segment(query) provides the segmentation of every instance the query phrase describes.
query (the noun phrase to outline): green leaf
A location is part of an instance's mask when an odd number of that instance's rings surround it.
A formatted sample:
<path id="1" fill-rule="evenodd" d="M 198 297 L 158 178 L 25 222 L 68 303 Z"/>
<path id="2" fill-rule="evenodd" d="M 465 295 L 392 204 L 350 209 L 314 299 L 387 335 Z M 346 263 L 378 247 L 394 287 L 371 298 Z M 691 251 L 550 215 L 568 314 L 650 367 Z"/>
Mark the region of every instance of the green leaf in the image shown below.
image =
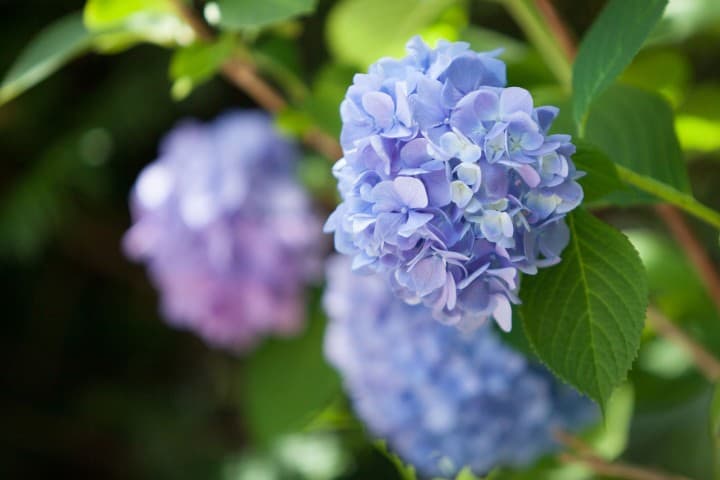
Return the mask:
<path id="1" fill-rule="evenodd" d="M 260 1 L 238 0 L 218 0 L 217 2 L 220 12 L 219 24 L 223 27 L 229 29 L 240 29 L 248 27 L 258 28 L 293 18 L 297 16 L 313 13 L 317 0 L 264 0 Z"/>
<path id="2" fill-rule="evenodd" d="M 41 31 L 22 52 L 6 74 L 0 87 L 0 106 L 46 78 L 59 69 L 66 63 L 82 53 L 91 46 L 92 35 L 84 28 L 80 13 L 74 13 L 58 20 Z"/>
<path id="3" fill-rule="evenodd" d="M 634 393 L 633 384 L 626 383 L 614 390 L 607 404 L 604 420 L 589 430 L 582 433 L 581 437 L 592 449 L 597 455 L 608 460 L 613 460 L 621 455 L 627 446 L 634 405 Z"/>
<path id="4" fill-rule="evenodd" d="M 334 370 L 326 363 L 323 354 L 324 319 L 318 313 L 309 323 L 301 336 L 291 339 L 276 339 L 267 341 L 260 349 L 248 358 L 243 374 L 240 395 L 248 425 L 255 439 L 264 444 L 269 444 L 280 435 L 299 430 L 309 424 L 313 417 L 327 407 L 339 392 L 339 382 Z M 317 305 L 313 310 L 320 310 Z"/>
<path id="5" fill-rule="evenodd" d="M 84 21 L 88 30 L 98 33 L 95 43 L 97 48 L 105 52 L 115 52 L 123 50 L 139 42 L 145 41 L 162 45 L 187 44 L 194 38 L 192 30 L 178 16 L 171 2 L 167 0 L 88 0 L 84 9 Z"/>
<path id="6" fill-rule="evenodd" d="M 471 467 L 464 467 L 458 474 L 455 478 L 455 480 L 480 480 L 480 477 L 475 476 L 470 468 Z"/>
<path id="7" fill-rule="evenodd" d="M 173 97 L 178 100 L 184 98 L 194 88 L 211 78 L 228 58 L 233 54 L 235 47 L 235 41 L 233 35 L 223 35 L 217 41 L 210 43 L 197 43 L 190 46 L 176 50 L 172 58 L 170 66 L 170 77 L 174 81 L 173 90 Z"/>
<path id="8" fill-rule="evenodd" d="M 385 441 L 383 440 L 379 440 L 374 442 L 375 447 L 396 467 L 396 469 L 402 480 L 417 480 L 417 476 L 414 467 L 405 463 L 399 456 L 389 450 Z"/>
<path id="9" fill-rule="evenodd" d="M 336 5 L 329 15 L 327 23 L 327 42 L 334 56 L 342 62 L 361 67 L 365 67 L 384 56 L 403 56 L 405 43 L 414 35 L 419 34 L 441 16 L 446 9 L 454 4 L 456 0 L 395 0 L 391 1 L 381 0 L 344 0 Z"/>
<path id="10" fill-rule="evenodd" d="M 650 177 L 685 193 L 691 192 L 685 165 L 675 132 L 672 111 L 666 101 L 657 94 L 630 86 L 615 85 L 602 94 L 592 106 L 587 121 L 585 139 L 602 149 L 611 160 L 639 174 Z M 656 201 L 653 196 L 637 191 L 628 191 L 609 195 L 608 200 L 622 204 Z"/>
<path id="11" fill-rule="evenodd" d="M 572 159 L 579 171 L 583 171 L 587 174 L 578 180 L 584 191 L 584 201 L 587 203 L 599 200 L 610 193 L 624 188 L 613 162 L 599 149 L 591 144 L 580 140 L 575 142 L 578 150 L 573 154 Z"/>
<path id="12" fill-rule="evenodd" d="M 603 409 L 614 388 L 624 380 L 638 351 L 644 322 L 648 291 L 646 277 L 640 258 L 628 239 L 621 233 L 583 210 L 577 210 L 566 218 L 570 231 L 570 242 L 559 265 L 540 271 L 537 275 L 524 277 L 521 291 L 523 324 L 529 340 L 540 358 L 554 373 L 600 403 Z"/>
<path id="13" fill-rule="evenodd" d="M 668 0 L 646 0 L 642 1 L 622 0 L 610 0 L 581 42 L 573 68 L 573 83 L 574 101 L 573 110 L 575 121 L 580 125 L 594 98 L 608 87 L 630 62 L 640 49 L 644 41 L 660 18 Z"/>

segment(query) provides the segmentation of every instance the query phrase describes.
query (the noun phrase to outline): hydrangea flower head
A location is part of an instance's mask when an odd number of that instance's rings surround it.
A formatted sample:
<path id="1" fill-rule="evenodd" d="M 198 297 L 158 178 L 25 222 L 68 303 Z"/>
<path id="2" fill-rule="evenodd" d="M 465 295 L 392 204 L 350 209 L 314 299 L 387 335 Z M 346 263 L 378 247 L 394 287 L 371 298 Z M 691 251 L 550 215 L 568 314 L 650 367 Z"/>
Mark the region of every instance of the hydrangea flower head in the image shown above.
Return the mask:
<path id="1" fill-rule="evenodd" d="M 524 467 L 559 447 L 553 439 L 554 429 L 577 430 L 597 420 L 599 413 L 593 403 L 557 381 L 547 370 L 503 344 L 488 323 L 468 333 L 431 320 L 428 308 L 408 305 L 389 292 L 385 281 L 378 275 L 363 276 L 352 273 L 349 260 L 337 257 L 329 263 L 324 305 L 330 318 L 325 340 L 326 355 L 340 372 L 355 409 L 372 434 L 384 439 L 398 455 L 428 477 L 454 478 L 457 472 L 468 465 L 476 475 L 484 475 L 496 466 Z"/>
<path id="2" fill-rule="evenodd" d="M 270 118 L 260 112 L 231 112 L 208 124 L 187 120 L 170 132 L 161 145 L 159 158 L 142 171 L 131 193 L 131 207 L 134 223 L 124 238 L 124 248 L 130 257 L 144 262 L 161 296 L 161 308 L 168 321 L 178 327 L 193 330 L 212 345 L 237 351 L 251 347 L 265 333 L 292 334 L 302 327 L 304 315 L 303 289 L 305 283 L 316 275 L 320 262 L 320 223 L 311 210 L 310 199 L 294 178 L 295 149 L 273 131 Z"/>
<path id="3" fill-rule="evenodd" d="M 417 37 L 407 44 L 408 55 L 400 60 L 385 58 L 372 65 L 367 74 L 357 74 L 341 106 L 343 156 L 334 167 L 342 202 L 329 218 L 324 229 L 335 234 L 336 250 L 352 256 L 354 270 L 386 273 L 397 294 L 408 303 L 423 303 L 432 308 L 435 318 L 470 330 L 491 317 L 506 331 L 511 327 L 511 303 L 517 303 L 518 273 L 536 274 L 538 268 L 556 264 L 570 237 L 563 217 L 582 202 L 583 194 L 571 156 L 575 150 L 569 136 L 547 134 L 559 110 L 554 107 L 535 107 L 530 92 L 518 87 L 506 87 L 505 63 L 496 58 L 497 52 L 475 53 L 464 43 L 441 42 L 432 50 Z"/>

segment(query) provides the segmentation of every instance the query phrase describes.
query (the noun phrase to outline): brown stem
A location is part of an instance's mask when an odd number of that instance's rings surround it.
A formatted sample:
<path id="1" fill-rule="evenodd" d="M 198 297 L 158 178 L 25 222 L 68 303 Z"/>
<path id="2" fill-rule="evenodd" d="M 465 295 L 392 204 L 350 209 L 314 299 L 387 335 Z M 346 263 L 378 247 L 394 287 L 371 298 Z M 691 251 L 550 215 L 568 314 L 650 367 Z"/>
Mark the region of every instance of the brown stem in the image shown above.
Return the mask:
<path id="1" fill-rule="evenodd" d="M 237 58 L 231 58 L 222 65 L 221 70 L 226 79 L 248 94 L 262 108 L 272 113 L 278 113 L 289 106 L 282 95 L 260 77 L 255 70 L 254 66 L 247 62 Z M 303 136 L 303 142 L 331 160 L 335 160 L 342 157 L 342 150 L 337 140 L 316 127 L 311 127 Z M 215 38 L 215 34 L 193 9 L 182 0 L 168 0 L 178 13 L 181 18 L 190 26 L 197 37 L 203 41 L 211 41 Z"/>
<path id="2" fill-rule="evenodd" d="M 179 15 L 191 28 L 197 37 L 202 40 L 208 42 L 213 40 L 215 36 L 214 32 L 210 28 L 201 18 L 196 15 L 194 9 L 183 0 L 168 0 L 169 2 Z"/>
<path id="3" fill-rule="evenodd" d="M 585 455 L 576 455 L 569 453 L 561 453 L 558 457 L 561 462 L 568 463 L 581 463 L 585 465 L 597 474 L 610 476 L 616 478 L 628 480 L 691 480 L 687 477 L 667 474 L 621 462 L 609 462 L 597 456 Z"/>
<path id="4" fill-rule="evenodd" d="M 558 459 L 565 463 L 583 463 L 594 472 L 601 475 L 606 475 L 627 480 L 690 480 L 689 478 L 666 473 L 621 462 L 610 462 L 602 458 L 595 454 L 590 446 L 581 439 L 565 431 L 556 431 L 555 435 L 559 442 L 570 449 L 575 450 L 575 452 L 566 452 L 559 454 Z"/>
<path id="5" fill-rule="evenodd" d="M 538 10 L 543 17 L 546 24 L 555 37 L 558 44 L 562 49 L 567 58 L 572 62 L 576 55 L 577 49 L 575 38 L 557 12 L 550 0 L 536 0 L 536 5 Z"/>
<path id="6" fill-rule="evenodd" d="M 720 312 L 720 277 L 709 256 L 697 238 L 688 225 L 680 212 L 674 207 L 670 205 L 659 205 L 655 208 L 657 214 L 664 222 L 684 251 L 703 281 L 718 311 Z"/>
<path id="7" fill-rule="evenodd" d="M 648 308 L 647 317 L 650 323 L 659 334 L 676 344 L 688 352 L 693 358 L 695 364 L 698 368 L 711 383 L 720 380 L 720 362 L 709 352 L 701 345 L 676 326 L 661 312 L 652 306 Z"/>

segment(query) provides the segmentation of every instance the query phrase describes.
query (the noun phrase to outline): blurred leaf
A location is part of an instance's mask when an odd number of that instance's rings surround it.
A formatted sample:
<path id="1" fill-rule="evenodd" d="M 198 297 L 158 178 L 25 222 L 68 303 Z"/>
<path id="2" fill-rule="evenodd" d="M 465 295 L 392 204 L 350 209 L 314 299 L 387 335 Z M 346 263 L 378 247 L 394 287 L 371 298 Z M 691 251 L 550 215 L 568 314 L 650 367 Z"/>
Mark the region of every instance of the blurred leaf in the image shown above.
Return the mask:
<path id="1" fill-rule="evenodd" d="M 630 86 L 615 85 L 602 94 L 591 107 L 587 121 L 585 138 L 603 150 L 611 160 L 640 174 L 651 177 L 683 192 L 690 192 L 690 185 L 687 175 L 686 168 L 674 129 L 673 114 L 668 104 L 656 94 Z M 655 201 L 654 197 L 644 193 L 633 191 L 613 193 L 607 197 L 609 201 L 621 204 Z"/>
<path id="2" fill-rule="evenodd" d="M 221 35 L 218 40 L 211 43 L 196 43 L 187 47 L 177 49 L 173 55 L 170 66 L 170 77 L 174 81 L 173 90 L 173 96 L 176 100 L 180 100 L 188 95 L 192 89 L 210 79 L 233 53 L 235 48 L 235 38 L 231 35 Z"/>
<path id="3" fill-rule="evenodd" d="M 7 256 L 25 260 L 36 254 L 52 232 L 66 219 L 71 202 L 69 194 L 77 187 L 88 194 L 99 182 L 96 170 L 81 161 L 80 136 L 72 134 L 52 147 L 21 177 L 16 180 L 13 187 L 0 199 L 0 256 Z"/>
<path id="4" fill-rule="evenodd" d="M 465 467 L 465 468 L 461 470 L 455 478 L 455 480 L 481 480 L 481 477 L 479 477 L 475 476 L 470 468 L 471 467 Z"/>
<path id="5" fill-rule="evenodd" d="M 715 0 L 670 0 L 661 19 L 648 39 L 648 44 L 658 44 L 679 42 L 710 27 L 717 26 L 720 16 L 720 3 Z"/>
<path id="6" fill-rule="evenodd" d="M 591 429 L 583 433 L 582 437 L 595 453 L 608 460 L 612 460 L 620 456 L 626 447 L 628 440 L 634 404 L 634 392 L 633 387 L 629 382 L 615 389 L 607 404 L 604 419 Z"/>
<path id="7" fill-rule="evenodd" d="M 239 29 L 247 27 L 259 28 L 274 23 L 280 22 L 298 16 L 312 13 L 315 8 L 316 0 L 265 0 L 259 1 L 237 0 L 216 0 L 220 11 L 220 18 L 219 22 L 222 27 L 229 29 Z"/>
<path id="8" fill-rule="evenodd" d="M 317 126 L 335 136 L 339 136 L 341 129 L 340 104 L 344 97 L 348 88 L 352 83 L 354 71 L 347 67 L 333 64 L 323 67 L 317 74 L 312 85 L 311 94 L 303 104 L 303 110 L 309 114 Z"/>
<path id="9" fill-rule="evenodd" d="M 683 403 L 660 409 L 636 409 L 633 420 L 629 445 L 623 457 L 628 462 L 645 465 L 652 465 L 657 468 L 678 475 L 697 480 L 714 478 L 713 471 L 713 443 L 710 433 L 710 406 L 712 398 L 712 389 L 706 385 L 703 391 Z M 659 392 L 660 395 L 667 394 L 669 386 L 665 383 L 665 388 Z"/>
<path id="10" fill-rule="evenodd" d="M 480 51 L 489 51 L 502 49 L 501 58 L 508 63 L 515 63 L 524 60 L 531 50 L 526 44 L 512 37 L 496 31 L 476 26 L 471 26 L 462 31 L 461 36 L 462 41 L 468 42 L 473 50 Z"/>
<path id="11" fill-rule="evenodd" d="M 708 152 L 720 150 L 720 84 L 701 84 L 693 87 L 688 93 L 678 112 L 675 123 L 680 143 L 684 149 L 703 152 Z"/>
<path id="12" fill-rule="evenodd" d="M 389 450 L 385 441 L 383 440 L 378 440 L 373 443 L 379 451 L 395 466 L 399 475 L 402 480 L 417 480 L 417 476 L 414 467 L 405 463 L 399 456 Z"/>
<path id="13" fill-rule="evenodd" d="M 92 36 L 84 27 L 80 13 L 74 13 L 58 20 L 41 31 L 24 49 L 6 74 L 0 87 L 0 105 L 12 99 L 31 87 L 40 82 L 63 66 L 67 62 L 86 51 L 91 46 Z"/>
<path id="14" fill-rule="evenodd" d="M 563 261 L 558 265 L 540 271 L 537 275 L 524 277 L 521 291 L 523 324 L 529 340 L 540 358 L 557 375 L 594 399 L 606 410 L 608 400 L 614 388 L 624 380 L 637 353 L 647 305 L 647 286 L 644 269 L 636 251 L 624 235 L 583 210 L 578 210 L 569 215 L 570 243 L 563 253 Z"/>
<path id="15" fill-rule="evenodd" d="M 512 84 L 521 84 L 531 89 L 533 85 L 553 85 L 556 79 L 537 51 L 526 44 L 514 38 L 499 32 L 474 26 L 470 26 L 462 30 L 460 34 L 460 40 L 468 42 L 473 50 L 480 51 L 486 51 L 501 50 L 499 57 L 507 63 L 507 74 Z M 536 99 L 536 106 L 545 103 Z M 564 91 L 559 88 L 559 92 L 564 95 Z"/>
<path id="16" fill-rule="evenodd" d="M 689 60 L 676 50 L 654 50 L 641 52 L 619 78 L 622 83 L 654 91 L 660 94 L 674 107 L 680 105 L 690 78 L 691 68 Z"/>
<path id="17" fill-rule="evenodd" d="M 581 124 L 593 100 L 608 87 L 630 62 L 640 49 L 645 39 L 660 18 L 668 0 L 648 0 L 642 1 L 610 0 L 584 37 L 580 45 L 573 67 L 573 89 L 574 101 L 573 110 L 575 121 Z"/>
<path id="18" fill-rule="evenodd" d="M 455 0 L 395 0 L 390 2 L 385 0 L 343 0 L 337 4 L 330 13 L 327 22 L 327 43 L 334 56 L 342 62 L 364 68 L 384 56 L 403 56 L 405 43 L 414 35 L 419 34 L 441 16 L 446 9 L 454 4 Z"/>
<path id="19" fill-rule="evenodd" d="M 243 373 L 240 394 L 249 427 L 255 439 L 268 446 L 279 435 L 300 430 L 312 420 L 313 416 L 323 410 L 339 392 L 339 383 L 336 374 L 326 362 L 323 355 L 324 320 L 317 314 L 308 324 L 304 333 L 297 338 L 269 340 L 256 352 L 248 358 Z"/>
<path id="20" fill-rule="evenodd" d="M 87 0 L 84 11 L 84 19 L 85 25 L 90 31 L 99 33 L 95 40 L 96 47 L 105 52 L 116 52 L 121 51 L 139 42 L 146 41 L 162 45 L 189 44 L 194 36 L 192 31 L 177 15 L 171 2 L 166 0 Z"/>
<path id="21" fill-rule="evenodd" d="M 585 176 L 579 179 L 579 182 L 583 188 L 584 192 L 584 202 L 592 202 L 601 199 L 607 194 L 624 188 L 623 184 L 618 176 L 614 163 L 608 159 L 604 152 L 591 144 L 580 140 L 576 142 L 577 152 L 573 154 L 572 159 L 578 170 L 586 172 Z"/>
<path id="22" fill-rule="evenodd" d="M 706 118 L 689 115 L 679 114 L 676 119 L 675 126 L 680 144 L 684 150 L 704 152 L 711 152 L 720 150 L 720 121 L 711 120 Z"/>

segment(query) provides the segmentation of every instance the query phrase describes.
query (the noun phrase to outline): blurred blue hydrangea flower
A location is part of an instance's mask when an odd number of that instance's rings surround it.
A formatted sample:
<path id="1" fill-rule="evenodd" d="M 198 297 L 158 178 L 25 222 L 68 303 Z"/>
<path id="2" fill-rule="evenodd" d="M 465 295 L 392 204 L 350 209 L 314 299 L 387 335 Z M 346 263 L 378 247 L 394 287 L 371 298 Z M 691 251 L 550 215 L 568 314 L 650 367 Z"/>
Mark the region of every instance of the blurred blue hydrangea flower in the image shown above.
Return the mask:
<path id="1" fill-rule="evenodd" d="M 326 222 L 325 230 L 334 233 L 337 251 L 354 256 L 354 270 L 387 273 L 397 294 L 410 304 L 423 303 L 432 308 L 436 319 L 470 330 L 492 317 L 506 331 L 511 328 L 511 303 L 517 303 L 518 271 L 533 275 L 538 268 L 556 264 L 570 237 L 563 217 L 582 202 L 583 194 L 571 156 L 575 150 L 568 135 L 548 135 L 548 131 L 559 110 L 554 107 L 534 107 L 530 92 L 518 87 L 506 87 L 505 65 L 494 53 L 473 53 L 465 43 L 441 42 L 432 50 L 416 36 L 407 45 L 408 56 L 399 60 L 384 58 L 370 67 L 368 74 L 357 74 L 341 106 L 343 156 L 334 167 L 342 202 Z"/>
<path id="2" fill-rule="evenodd" d="M 304 316 L 303 290 L 305 282 L 315 277 L 320 267 L 321 224 L 312 211 L 310 199 L 294 178 L 295 149 L 274 131 L 269 117 L 259 112 L 231 112 L 208 124 L 186 121 L 170 132 L 161 145 L 159 158 L 142 171 L 131 193 L 131 207 L 134 223 L 124 238 L 125 251 L 132 258 L 144 262 L 161 296 L 161 308 L 168 321 L 178 327 L 193 330 L 212 345 L 237 351 L 251 347 L 259 337 L 267 333 L 292 334 L 302 327 Z"/>
<path id="3" fill-rule="evenodd" d="M 558 382 L 544 367 L 530 361 L 501 342 L 489 324 L 468 333 L 430 320 L 430 312 L 422 306 L 410 306 L 395 297 L 380 275 L 353 275 L 349 259 L 336 257 L 329 260 L 324 305 L 330 319 L 325 340 L 326 355 L 340 372 L 357 413 L 373 434 L 386 440 L 395 452 L 425 475 L 451 477 L 467 465 L 480 476 L 497 466 L 524 467 L 558 447 L 553 440 L 553 429 L 576 430 L 596 421 L 600 415 L 595 404 Z"/>

